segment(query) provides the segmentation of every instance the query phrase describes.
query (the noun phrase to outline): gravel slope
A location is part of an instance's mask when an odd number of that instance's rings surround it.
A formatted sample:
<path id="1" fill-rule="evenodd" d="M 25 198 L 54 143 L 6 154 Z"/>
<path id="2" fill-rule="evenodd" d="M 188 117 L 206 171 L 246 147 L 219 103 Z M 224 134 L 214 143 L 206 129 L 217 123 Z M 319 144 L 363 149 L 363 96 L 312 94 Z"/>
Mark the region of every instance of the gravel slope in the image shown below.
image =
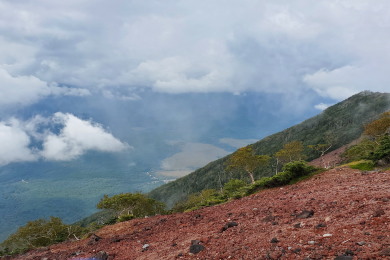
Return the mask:
<path id="1" fill-rule="evenodd" d="M 129 221 L 106 227 L 96 232 L 96 236 L 80 241 L 68 242 L 29 252 L 13 259 L 32 259 L 91 259 L 96 255 L 95 259 L 189 259 L 390 259 L 390 171 L 382 172 L 363 172 L 347 168 L 335 168 L 298 184 L 263 191 L 251 196 L 220 205 L 191 212 Z M 189 253 L 202 250 L 198 253 Z"/>

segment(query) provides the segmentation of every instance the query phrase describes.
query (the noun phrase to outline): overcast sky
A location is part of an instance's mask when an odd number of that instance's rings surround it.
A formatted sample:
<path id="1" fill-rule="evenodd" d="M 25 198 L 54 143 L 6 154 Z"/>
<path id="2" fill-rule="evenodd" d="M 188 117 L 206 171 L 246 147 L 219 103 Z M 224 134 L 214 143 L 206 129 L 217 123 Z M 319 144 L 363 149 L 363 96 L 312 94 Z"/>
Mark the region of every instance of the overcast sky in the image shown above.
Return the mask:
<path id="1" fill-rule="evenodd" d="M 124 1 L 82 0 L 55 1 L 49 0 L 0 0 L 0 110 L 32 105 L 47 97 L 100 95 L 108 99 L 118 99 L 129 102 L 142 99 L 141 92 L 146 90 L 175 95 L 186 93 L 230 93 L 238 95 L 253 92 L 289 95 L 302 98 L 284 99 L 291 106 L 305 106 L 305 93 L 314 93 L 319 97 L 334 103 L 363 90 L 388 92 L 390 87 L 390 0 L 272 0 L 211 0 L 205 1 L 185 0 L 128 0 Z M 87 150 L 104 150 L 115 151 L 132 147 L 113 136 L 105 126 L 61 112 L 41 120 L 46 122 L 61 121 L 63 129 L 58 134 L 46 129 L 45 136 L 41 136 L 42 148 L 35 152 L 28 148 L 36 134 L 23 128 L 28 122 L 12 119 L 12 115 L 2 116 L 0 123 L 0 140 L 13 140 L 18 153 L 6 155 L 8 150 L 0 151 L 3 156 L 0 163 L 22 160 L 33 160 L 39 157 L 61 160 L 75 157 Z M 75 124 L 89 131 L 84 137 L 72 135 L 70 130 Z M 87 138 L 93 135 L 103 137 L 104 143 L 93 146 Z M 323 110 L 328 104 L 320 103 L 315 106 Z"/>

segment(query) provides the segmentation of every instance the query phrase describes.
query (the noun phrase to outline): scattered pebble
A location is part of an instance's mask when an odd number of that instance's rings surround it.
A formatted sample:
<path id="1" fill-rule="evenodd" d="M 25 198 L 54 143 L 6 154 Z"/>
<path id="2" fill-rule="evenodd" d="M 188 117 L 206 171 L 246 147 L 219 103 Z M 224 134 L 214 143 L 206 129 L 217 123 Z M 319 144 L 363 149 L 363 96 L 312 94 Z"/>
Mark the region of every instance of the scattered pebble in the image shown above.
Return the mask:
<path id="1" fill-rule="evenodd" d="M 192 240 L 191 243 L 190 249 L 190 253 L 195 254 L 196 254 L 204 250 L 206 248 L 202 245 L 201 245 L 199 240 Z"/>
<path id="2" fill-rule="evenodd" d="M 236 226 L 238 226 L 238 223 L 234 222 L 228 222 L 228 223 L 224 225 L 221 231 L 221 232 L 225 231 L 229 228 Z"/>
<path id="3" fill-rule="evenodd" d="M 358 242 L 355 244 L 362 246 L 366 244 L 366 242 L 362 241 Z"/>
<path id="4" fill-rule="evenodd" d="M 315 241 L 308 241 L 309 246 L 310 245 L 314 245 L 315 243 Z"/>
<path id="5" fill-rule="evenodd" d="M 332 237 L 332 234 L 324 234 L 323 237 Z"/>
<path id="6" fill-rule="evenodd" d="M 310 210 L 303 210 L 302 212 L 297 215 L 296 214 L 296 218 L 300 219 L 309 218 L 313 216 L 314 215 L 314 211 L 312 210 L 308 211 Z"/>

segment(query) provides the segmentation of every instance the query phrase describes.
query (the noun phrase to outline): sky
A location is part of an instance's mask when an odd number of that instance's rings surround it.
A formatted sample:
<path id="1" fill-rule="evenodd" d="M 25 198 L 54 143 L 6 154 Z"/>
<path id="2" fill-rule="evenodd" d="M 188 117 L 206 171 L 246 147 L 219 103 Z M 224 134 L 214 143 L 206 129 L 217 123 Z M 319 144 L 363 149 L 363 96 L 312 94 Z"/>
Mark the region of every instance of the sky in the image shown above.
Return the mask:
<path id="1" fill-rule="evenodd" d="M 243 96 L 255 94 L 269 98 L 285 111 L 298 114 L 311 109 L 323 110 L 328 106 L 364 90 L 388 92 L 390 83 L 390 2 L 386 0 L 277 0 L 273 1 L 251 0 L 213 0 L 205 1 L 183 0 L 132 0 L 128 1 L 76 0 L 61 1 L 43 0 L 0 0 L 0 166 L 12 163 L 38 161 L 70 161 L 90 151 L 99 151 L 112 153 L 134 149 L 133 144 L 121 136 L 107 120 L 103 122 L 92 111 L 88 114 L 61 107 L 56 111 L 47 112 L 36 109 L 27 116 L 21 112 L 40 105 L 49 99 L 59 101 L 75 97 L 81 102 L 88 100 L 88 109 L 95 109 L 94 101 L 108 104 L 122 103 L 136 103 L 146 107 L 162 101 L 145 98 L 146 92 L 180 99 L 187 95 L 222 95 Z M 161 163 L 161 171 L 188 170 L 203 164 L 208 160 L 226 155 L 226 149 L 190 141 L 180 145 L 179 152 L 166 157 Z M 235 147 L 246 144 L 227 135 L 219 141 Z M 170 120 L 177 111 L 160 112 Z M 207 156 L 190 158 L 193 151 Z M 189 160 L 182 166 L 183 158 Z"/>

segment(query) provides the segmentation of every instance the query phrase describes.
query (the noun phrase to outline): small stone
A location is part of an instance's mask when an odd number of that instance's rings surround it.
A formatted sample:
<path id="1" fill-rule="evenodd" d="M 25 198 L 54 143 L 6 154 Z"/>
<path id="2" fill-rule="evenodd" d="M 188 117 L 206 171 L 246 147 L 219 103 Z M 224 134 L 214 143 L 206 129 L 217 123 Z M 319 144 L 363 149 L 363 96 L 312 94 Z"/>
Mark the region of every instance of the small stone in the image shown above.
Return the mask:
<path id="1" fill-rule="evenodd" d="M 379 217 L 385 214 L 384 210 L 379 208 L 380 209 L 375 210 L 373 214 L 373 217 Z"/>
<path id="2" fill-rule="evenodd" d="M 297 248 L 292 251 L 297 254 L 297 253 L 301 252 L 301 248 Z"/>
<path id="3" fill-rule="evenodd" d="M 347 256 L 353 256 L 354 254 L 354 252 L 352 250 L 348 249 L 346 250 L 344 255 Z"/>
<path id="4" fill-rule="evenodd" d="M 381 256 L 390 256 L 390 247 L 384 249 L 378 254 Z"/>
<path id="5" fill-rule="evenodd" d="M 271 215 L 267 215 L 269 216 L 264 217 L 262 221 L 265 222 L 271 222 L 275 220 L 275 217 Z"/>
<path id="6" fill-rule="evenodd" d="M 196 254 L 204 250 L 206 248 L 202 245 L 198 244 L 194 244 L 190 246 L 190 253 L 195 254 Z"/>
<path id="7" fill-rule="evenodd" d="M 310 245 L 314 245 L 315 243 L 315 241 L 308 241 L 309 246 Z"/>
<path id="8" fill-rule="evenodd" d="M 324 238 L 327 237 L 332 237 L 332 234 L 324 234 L 323 236 Z"/>
<path id="9" fill-rule="evenodd" d="M 352 260 L 353 258 L 353 256 L 350 256 L 342 255 L 341 256 L 337 256 L 337 257 L 333 259 L 335 260 Z"/>
<path id="10" fill-rule="evenodd" d="M 108 256 L 106 252 L 104 251 L 100 251 L 91 259 L 100 260 L 107 260 L 108 258 Z"/>
<path id="11" fill-rule="evenodd" d="M 150 245 L 148 244 L 144 244 L 142 247 L 142 252 L 147 251 L 149 249 Z"/>
<path id="12" fill-rule="evenodd" d="M 288 250 L 292 250 L 292 246 L 291 248 L 289 245 Z"/>
<path id="13" fill-rule="evenodd" d="M 325 220 L 325 222 L 328 222 L 332 219 L 330 217 L 326 217 Z"/>
<path id="14" fill-rule="evenodd" d="M 95 234 L 92 234 L 89 239 L 88 244 L 89 245 L 95 244 L 96 243 L 100 240 L 103 239 Z"/>
<path id="15" fill-rule="evenodd" d="M 314 215 L 314 211 L 313 210 L 307 211 L 309 210 L 303 210 L 302 212 L 297 215 L 296 214 L 296 218 L 300 219 L 309 218 L 313 216 Z"/>
<path id="16" fill-rule="evenodd" d="M 360 241 L 356 243 L 357 245 L 362 246 L 366 244 L 366 242 L 362 241 Z"/>
<path id="17" fill-rule="evenodd" d="M 301 228 L 302 227 L 301 223 L 296 223 L 298 224 L 294 224 L 294 228 Z"/>
<path id="18" fill-rule="evenodd" d="M 277 238 L 273 237 L 275 238 L 272 238 L 270 242 L 272 243 L 276 243 L 280 242 Z"/>
<path id="19" fill-rule="evenodd" d="M 238 226 L 238 223 L 234 222 L 227 222 L 229 223 L 225 224 L 221 231 L 221 232 L 225 231 L 229 228 L 236 226 Z"/>
<path id="20" fill-rule="evenodd" d="M 328 226 L 324 223 L 320 223 L 316 226 L 317 230 L 319 228 L 323 228 Z"/>

